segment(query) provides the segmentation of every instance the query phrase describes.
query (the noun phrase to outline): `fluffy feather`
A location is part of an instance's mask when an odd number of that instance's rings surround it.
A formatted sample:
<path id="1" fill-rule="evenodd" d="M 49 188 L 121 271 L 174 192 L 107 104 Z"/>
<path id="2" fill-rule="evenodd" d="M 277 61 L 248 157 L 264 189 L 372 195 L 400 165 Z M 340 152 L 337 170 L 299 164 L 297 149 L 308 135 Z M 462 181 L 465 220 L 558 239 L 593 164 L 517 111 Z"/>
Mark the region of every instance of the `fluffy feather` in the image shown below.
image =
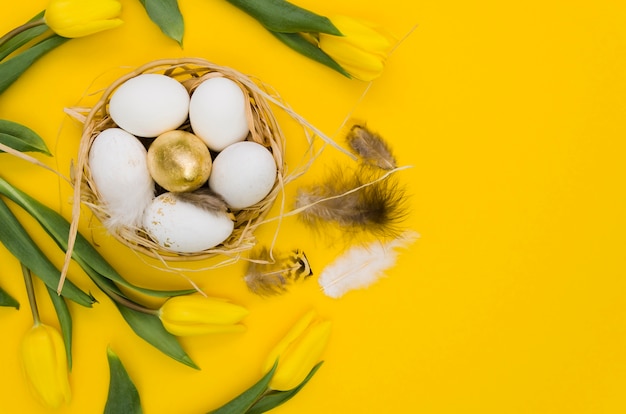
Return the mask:
<path id="1" fill-rule="evenodd" d="M 178 198 L 210 212 L 219 212 L 231 215 L 227 203 L 217 194 L 207 187 L 203 187 L 192 192 L 186 192 L 176 193 Z"/>
<path id="2" fill-rule="evenodd" d="M 136 228 L 141 226 L 144 211 L 150 204 L 154 198 L 155 184 L 149 173 L 146 156 L 147 151 L 140 141 L 130 134 L 118 128 L 109 128 L 100 133 L 94 140 L 89 151 L 89 168 L 94 186 L 97 190 L 99 198 L 105 212 L 108 216 L 103 223 L 110 232 L 117 233 L 120 228 L 127 227 Z"/>
<path id="3" fill-rule="evenodd" d="M 303 210 L 300 215 L 300 219 L 309 226 L 319 228 L 328 223 L 338 224 L 345 231 L 367 231 L 378 237 L 397 237 L 399 233 L 398 226 L 400 222 L 406 215 L 405 192 L 393 175 L 380 180 L 379 173 L 373 168 L 366 165 L 362 165 L 353 171 L 339 168 L 329 172 L 329 176 L 322 183 L 312 186 L 307 189 L 299 189 L 296 198 L 295 207 Z"/>
<path id="4" fill-rule="evenodd" d="M 254 250 L 250 255 L 250 261 L 244 279 L 248 287 L 252 292 L 261 296 L 269 296 L 286 292 L 288 283 L 307 279 L 313 274 L 309 264 L 306 256 L 302 250 L 297 249 L 287 253 L 274 252 L 274 258 L 272 258 L 268 249 L 263 246 Z"/>
<path id="5" fill-rule="evenodd" d="M 385 271 L 395 265 L 398 253 L 395 249 L 407 246 L 419 237 L 417 233 L 410 231 L 406 231 L 399 237 L 386 243 L 378 241 L 362 246 L 353 246 L 323 270 L 318 280 L 321 287 L 326 295 L 333 298 L 339 298 L 349 291 L 356 289 L 364 289 L 375 283 L 383 276 Z"/>
<path id="6" fill-rule="evenodd" d="M 346 135 L 346 140 L 351 150 L 365 162 L 369 164 L 385 170 L 391 170 L 397 167 L 397 162 L 388 144 L 384 141 L 382 137 L 368 129 L 365 125 L 361 125 L 355 124 Z"/>

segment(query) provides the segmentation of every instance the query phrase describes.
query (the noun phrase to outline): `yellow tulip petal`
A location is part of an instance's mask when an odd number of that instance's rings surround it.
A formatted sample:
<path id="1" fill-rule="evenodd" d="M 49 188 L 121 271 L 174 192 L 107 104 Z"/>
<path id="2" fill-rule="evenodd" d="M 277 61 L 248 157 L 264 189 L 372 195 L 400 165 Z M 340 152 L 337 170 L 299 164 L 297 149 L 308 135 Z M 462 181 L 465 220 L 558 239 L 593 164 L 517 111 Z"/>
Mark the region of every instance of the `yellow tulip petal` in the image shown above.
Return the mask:
<path id="1" fill-rule="evenodd" d="M 58 330 L 40 323 L 27 332 L 22 341 L 20 349 L 22 364 L 29 386 L 41 403 L 52 408 L 57 408 L 71 399 L 71 392 L 69 384 L 67 362 L 63 340 Z"/>
<path id="2" fill-rule="evenodd" d="M 344 16 L 334 16 L 331 20 L 344 36 L 343 39 L 356 47 L 384 56 L 389 52 L 396 40 L 387 31 L 368 22 L 351 18 Z"/>
<path id="3" fill-rule="evenodd" d="M 121 4 L 118 0 L 52 0 L 46 9 L 45 14 L 46 20 L 52 19 L 56 23 L 66 22 L 74 24 L 96 20 L 111 19 L 120 15 L 122 9 Z"/>
<path id="4" fill-rule="evenodd" d="M 375 79 L 381 75 L 384 70 L 384 66 L 382 62 L 378 62 L 373 66 L 369 67 L 365 67 L 358 65 L 353 65 L 345 63 L 341 65 L 353 78 L 358 79 L 364 81 L 371 81 Z"/>
<path id="5" fill-rule="evenodd" d="M 246 308 L 228 302 L 222 299 L 210 298 L 199 295 L 173 297 L 164 303 L 159 312 L 159 316 L 165 328 L 174 335 L 195 335 L 225 332 L 239 332 L 246 329 L 243 325 L 235 325 L 250 313 Z"/>
<path id="6" fill-rule="evenodd" d="M 117 0 L 51 0 L 45 12 L 44 17 L 45 22 L 53 31 L 61 36 L 68 37 L 79 37 L 86 36 L 101 31 L 110 29 L 118 26 L 123 22 L 117 18 L 121 12 L 121 3 Z"/>
<path id="7" fill-rule="evenodd" d="M 384 59 L 355 47 L 345 42 L 337 41 L 328 41 L 328 37 L 320 38 L 320 47 L 336 61 L 341 66 L 354 77 L 361 80 L 368 81 L 372 80 L 381 75 L 384 69 Z"/>
<path id="8" fill-rule="evenodd" d="M 263 368 L 264 372 L 268 372 L 273 366 L 276 360 L 280 355 L 284 353 L 291 343 L 297 340 L 302 334 L 311 324 L 313 320 L 317 317 L 317 313 L 313 310 L 310 310 L 299 319 L 275 347 L 270 351 Z"/>
<path id="9" fill-rule="evenodd" d="M 75 25 L 65 28 L 59 29 L 55 31 L 59 36 L 70 38 L 76 38 L 85 36 L 97 33 L 106 30 L 112 29 L 121 25 L 123 21 L 119 19 L 114 19 L 112 20 L 105 20 L 90 22 L 86 23 L 82 25 Z"/>
<path id="10" fill-rule="evenodd" d="M 236 305 L 220 299 L 209 298 L 199 295 L 174 297 L 165 302 L 161 309 L 162 317 L 172 320 L 195 322 L 203 322 L 209 324 L 229 324 L 236 323 L 240 321 L 249 314 L 248 310 L 242 306 Z"/>
<path id="11" fill-rule="evenodd" d="M 331 330 L 331 321 L 326 321 L 312 326 L 301 338 L 299 342 L 292 347 L 289 352 L 281 356 L 276 372 L 270 383 L 270 388 L 283 391 L 292 389 L 299 385 L 306 377 L 310 371 L 320 360 L 329 338 Z"/>
<path id="12" fill-rule="evenodd" d="M 189 336 L 213 334 L 228 333 L 237 333 L 246 331 L 246 326 L 240 324 L 232 325 L 219 325 L 197 324 L 170 324 L 164 321 L 162 322 L 167 331 L 176 336 Z"/>
<path id="13" fill-rule="evenodd" d="M 330 19 L 344 36 L 334 36 L 320 33 L 318 46 L 354 78 L 369 81 L 374 79 L 382 74 L 385 61 L 394 44 L 397 40 L 383 29 L 372 24 L 344 16 L 335 16 Z"/>
<path id="14" fill-rule="evenodd" d="M 341 41 L 327 42 L 323 41 L 326 37 L 320 40 L 320 46 L 325 52 L 334 57 L 339 62 L 349 64 L 354 66 L 361 65 L 365 67 L 377 67 L 381 66 L 384 59 L 382 59 L 377 56 L 355 47 L 347 43 Z"/>

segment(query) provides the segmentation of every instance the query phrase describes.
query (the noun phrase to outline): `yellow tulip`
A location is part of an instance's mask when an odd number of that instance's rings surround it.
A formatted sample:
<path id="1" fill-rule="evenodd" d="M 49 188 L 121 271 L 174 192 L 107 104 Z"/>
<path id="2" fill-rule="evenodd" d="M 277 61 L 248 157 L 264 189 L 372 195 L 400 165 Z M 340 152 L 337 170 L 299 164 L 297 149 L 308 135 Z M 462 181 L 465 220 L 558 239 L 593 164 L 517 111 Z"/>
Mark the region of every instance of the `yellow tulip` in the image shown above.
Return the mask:
<path id="1" fill-rule="evenodd" d="M 205 297 L 200 295 L 189 295 L 169 298 L 159 309 L 159 316 L 167 331 L 178 336 L 186 336 L 218 333 L 241 332 L 245 330 L 245 326 L 238 323 L 250 312 L 245 308 L 228 302 L 222 299 Z"/>
<path id="2" fill-rule="evenodd" d="M 269 385 L 271 389 L 283 391 L 290 390 L 298 386 L 306 377 L 314 366 L 319 362 L 330 337 L 331 327 L 331 322 L 319 319 L 315 311 L 309 311 L 298 321 L 268 355 L 264 368 L 267 373 L 278 359 L 278 365 Z"/>
<path id="3" fill-rule="evenodd" d="M 337 36 L 319 33 L 319 47 L 334 60 L 353 77 L 365 81 L 373 80 L 382 74 L 386 59 L 396 41 L 394 37 L 381 28 L 370 23 L 343 16 L 336 16 L 330 19 L 344 36 Z"/>
<path id="4" fill-rule="evenodd" d="M 54 328 L 38 322 L 27 332 L 22 341 L 20 349 L 22 363 L 27 380 L 33 392 L 43 404 L 51 408 L 59 408 L 63 402 L 68 403 L 71 397 L 70 387 L 68 377 L 68 368 L 66 354 L 63 340 L 59 332 Z"/>
<path id="5" fill-rule="evenodd" d="M 121 12 L 121 4 L 119 0 L 51 0 L 45 12 L 44 17 L 45 22 L 54 32 L 63 37 L 73 38 L 87 36 L 102 31 L 117 27 L 122 24 L 122 20 L 117 18 Z"/>

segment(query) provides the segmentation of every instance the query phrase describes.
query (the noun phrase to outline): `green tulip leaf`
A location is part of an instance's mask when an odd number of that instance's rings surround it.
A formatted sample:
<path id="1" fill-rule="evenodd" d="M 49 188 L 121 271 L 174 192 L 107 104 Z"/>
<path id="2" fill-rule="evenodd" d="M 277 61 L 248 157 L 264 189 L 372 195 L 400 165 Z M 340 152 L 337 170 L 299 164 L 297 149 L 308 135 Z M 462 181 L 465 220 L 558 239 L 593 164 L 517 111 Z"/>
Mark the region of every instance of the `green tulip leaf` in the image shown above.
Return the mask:
<path id="1" fill-rule="evenodd" d="M 209 414 L 245 414 L 263 395 L 268 390 L 268 386 L 275 372 L 278 363 L 275 363 L 271 370 L 266 373 L 260 380 L 248 389 L 221 407 L 208 413 Z"/>
<path id="2" fill-rule="evenodd" d="M 292 33 L 270 32 L 276 37 L 285 44 L 297 52 L 334 70 L 349 78 L 351 78 L 349 73 L 327 54 L 318 47 L 307 40 L 300 33 Z"/>
<path id="3" fill-rule="evenodd" d="M 140 337 L 160 351 L 177 361 L 195 369 L 200 369 L 186 353 L 178 342 L 176 337 L 168 332 L 164 327 L 159 317 L 153 311 L 142 306 L 134 302 L 120 291 L 118 287 L 110 280 L 96 273 L 96 277 L 92 279 L 96 284 L 113 302 L 122 316 L 134 332 Z M 151 313 L 143 312 L 132 308 L 142 309 Z M 120 299 L 128 303 L 127 305 L 120 303 Z"/>
<path id="4" fill-rule="evenodd" d="M 48 30 L 48 26 L 44 24 L 38 24 L 27 29 L 8 40 L 0 46 L 0 62 L 22 46 L 31 41 Z M 44 15 L 45 11 L 41 11 L 27 23 L 33 23 L 42 20 Z"/>
<path id="5" fill-rule="evenodd" d="M 115 302 L 115 303 L 123 317 L 136 334 L 162 352 L 175 360 L 195 369 L 200 369 L 186 353 L 178 342 L 176 337 L 168 332 L 164 327 L 158 316 L 144 313 L 134 310 Z"/>
<path id="6" fill-rule="evenodd" d="M 105 407 L 104 414 L 117 414 L 121 413 L 128 414 L 143 414 L 140 401 L 140 396 L 135 386 L 118 356 L 109 347 L 107 350 L 107 356 L 110 373 L 110 380 L 107 401 Z"/>
<path id="7" fill-rule="evenodd" d="M 37 60 L 45 54 L 70 39 L 54 35 L 45 39 L 26 50 L 1 63 L 0 64 L 0 95 L 15 81 Z"/>
<path id="8" fill-rule="evenodd" d="M 76 239 L 72 257 L 91 278 L 96 273 L 122 286 L 150 296 L 162 298 L 184 295 L 195 292 L 195 289 L 173 290 L 156 290 L 139 287 L 128 282 L 109 264 L 87 240 L 79 232 Z M 62 250 L 67 251 L 70 224 L 64 217 L 52 209 L 42 204 L 25 193 L 12 186 L 5 180 L 0 177 L 0 193 L 6 196 L 25 210 L 36 219 Z"/>
<path id="9" fill-rule="evenodd" d="M 67 304 L 62 296 L 58 295 L 56 290 L 49 287 L 47 289 L 57 315 L 60 325 L 65 346 L 68 365 L 70 372 L 72 368 L 72 331 L 73 325 L 71 315 Z"/>
<path id="10" fill-rule="evenodd" d="M 51 154 L 42 138 L 34 131 L 27 127 L 12 121 L 0 119 L 0 143 L 21 152 L 27 152 L 29 151 L 40 152 L 50 156 Z"/>
<path id="11" fill-rule="evenodd" d="M 164 328 L 160 319 L 156 314 L 143 312 L 132 308 L 142 309 L 152 312 L 152 311 L 136 303 L 119 289 L 115 283 L 94 271 L 87 266 L 85 270 L 95 283 L 113 302 L 122 316 L 134 332 L 140 337 L 160 351 L 178 361 L 195 369 L 200 369 L 184 351 L 175 337 Z"/>
<path id="12" fill-rule="evenodd" d="M 183 17 L 179 9 L 177 0 L 140 0 L 146 11 L 149 17 L 161 30 L 165 35 L 178 42 L 181 48 L 184 34 L 184 22 Z"/>
<path id="13" fill-rule="evenodd" d="M 324 361 L 321 361 L 313 367 L 305 379 L 297 386 L 291 390 L 283 391 L 272 391 L 267 393 L 255 404 L 245 414 L 260 414 L 268 411 L 286 402 L 297 394 L 308 382 L 322 365 Z"/>
<path id="14" fill-rule="evenodd" d="M 274 32 L 291 33 L 305 32 L 314 33 L 325 33 L 333 35 L 341 35 L 341 33 L 328 18 L 314 13 L 288 2 L 284 0 L 269 0 L 261 1 L 239 0 L 226 0 L 230 3 L 256 19 L 267 29 Z"/>
<path id="15" fill-rule="evenodd" d="M 19 309 L 20 305 L 18 301 L 13 297 L 6 292 L 5 290 L 0 287 L 0 306 L 7 307 L 14 307 L 15 309 Z"/>
<path id="16" fill-rule="evenodd" d="M 28 268 L 37 276 L 49 287 L 56 290 L 60 280 L 60 272 L 50 261 L 34 242 L 2 199 L 0 199 L 0 236 L 0 242 L 23 264 Z M 91 295 L 86 293 L 81 290 L 69 280 L 65 280 L 61 294 L 67 298 L 74 301 L 82 306 L 91 307 L 95 300 Z"/>

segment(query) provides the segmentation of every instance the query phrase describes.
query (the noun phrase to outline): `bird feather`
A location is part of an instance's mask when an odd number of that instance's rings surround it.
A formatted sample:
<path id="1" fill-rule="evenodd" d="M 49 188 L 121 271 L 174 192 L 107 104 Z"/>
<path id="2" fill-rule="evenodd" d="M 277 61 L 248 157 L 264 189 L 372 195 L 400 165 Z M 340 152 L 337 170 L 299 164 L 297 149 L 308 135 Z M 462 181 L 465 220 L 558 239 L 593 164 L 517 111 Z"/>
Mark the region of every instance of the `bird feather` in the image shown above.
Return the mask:
<path id="1" fill-rule="evenodd" d="M 207 187 L 203 187 L 192 192 L 184 192 L 176 193 L 176 195 L 180 200 L 185 201 L 208 212 L 230 214 L 229 208 L 226 202 L 217 194 Z"/>
<path id="2" fill-rule="evenodd" d="M 329 223 L 335 223 L 348 232 L 366 231 L 379 237 L 397 237 L 399 233 L 399 224 L 407 214 L 405 190 L 392 175 L 382 179 L 376 169 L 366 165 L 361 165 L 354 170 L 348 170 L 343 166 L 328 170 L 328 177 L 323 181 L 307 188 L 299 189 L 296 196 L 295 207 L 302 210 L 299 217 L 304 223 L 314 228 L 320 228 Z"/>
<path id="3" fill-rule="evenodd" d="M 389 145 L 379 134 L 373 132 L 364 125 L 354 124 L 346 135 L 346 140 L 351 150 L 365 162 L 369 164 L 385 170 L 391 170 L 397 167 L 397 163 Z"/>
<path id="4" fill-rule="evenodd" d="M 333 298 L 339 298 L 348 292 L 357 289 L 365 289 L 378 281 L 384 275 L 387 270 L 395 265 L 399 253 L 396 249 L 407 246 L 418 238 L 418 234 L 412 231 L 405 231 L 401 236 L 387 242 L 375 241 L 365 245 L 358 245 L 350 248 L 333 262 L 324 268 L 317 281 L 326 295 Z"/>
<path id="5" fill-rule="evenodd" d="M 303 251 L 299 249 L 295 249 L 288 253 L 282 252 L 276 252 L 270 253 L 269 249 L 264 246 L 260 246 L 251 252 L 247 269 L 244 279 L 248 287 L 252 292 L 261 296 L 269 296 L 284 293 L 289 283 L 307 279 L 313 274 L 307 258 Z"/>

